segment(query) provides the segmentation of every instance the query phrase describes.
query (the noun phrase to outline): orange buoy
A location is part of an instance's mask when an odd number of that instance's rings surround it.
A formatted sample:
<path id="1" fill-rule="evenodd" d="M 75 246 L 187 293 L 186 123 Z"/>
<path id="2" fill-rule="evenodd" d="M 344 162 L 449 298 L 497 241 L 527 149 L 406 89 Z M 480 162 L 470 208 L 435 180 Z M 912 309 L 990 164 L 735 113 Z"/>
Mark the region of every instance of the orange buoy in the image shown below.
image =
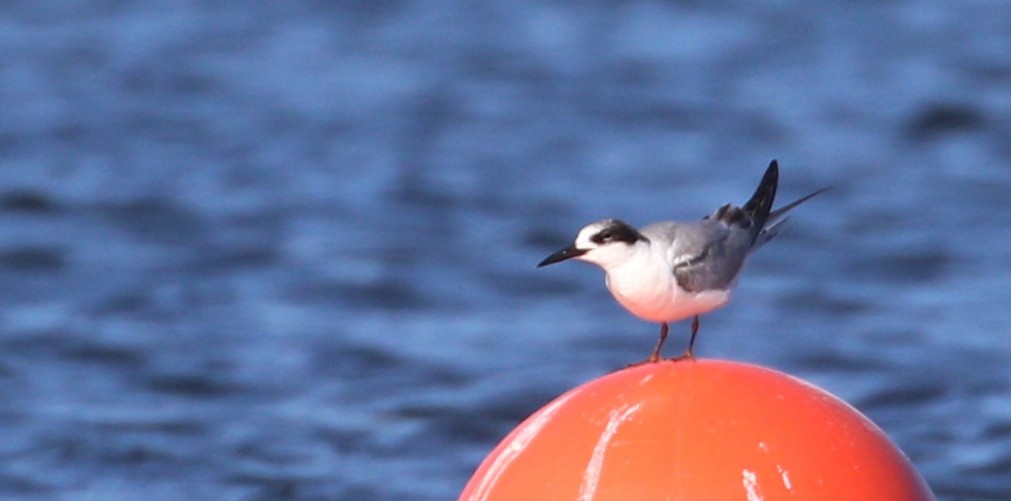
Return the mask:
<path id="1" fill-rule="evenodd" d="M 479 466 L 461 494 L 461 500 L 719 500 L 723 499 L 762 500 L 933 500 L 932 492 L 907 459 L 876 425 L 844 402 L 811 384 L 767 368 L 727 361 L 699 360 L 648 364 L 618 371 L 573 389 L 546 405 L 514 429 Z"/>

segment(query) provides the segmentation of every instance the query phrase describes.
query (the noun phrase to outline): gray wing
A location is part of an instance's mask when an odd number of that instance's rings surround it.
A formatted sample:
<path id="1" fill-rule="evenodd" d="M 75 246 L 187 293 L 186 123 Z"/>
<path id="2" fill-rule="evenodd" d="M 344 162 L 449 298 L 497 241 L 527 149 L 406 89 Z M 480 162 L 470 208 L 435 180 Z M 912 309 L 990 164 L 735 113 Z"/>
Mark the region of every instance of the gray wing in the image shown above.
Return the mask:
<path id="1" fill-rule="evenodd" d="M 691 292 L 699 292 L 707 290 L 724 290 L 731 287 L 743 264 L 752 243 L 752 235 L 748 229 L 728 225 L 713 219 L 706 219 L 698 222 L 688 223 L 658 223 L 644 228 L 642 233 L 648 237 L 663 236 L 669 243 L 668 258 L 673 267 L 673 272 L 679 285 L 684 289 Z"/>

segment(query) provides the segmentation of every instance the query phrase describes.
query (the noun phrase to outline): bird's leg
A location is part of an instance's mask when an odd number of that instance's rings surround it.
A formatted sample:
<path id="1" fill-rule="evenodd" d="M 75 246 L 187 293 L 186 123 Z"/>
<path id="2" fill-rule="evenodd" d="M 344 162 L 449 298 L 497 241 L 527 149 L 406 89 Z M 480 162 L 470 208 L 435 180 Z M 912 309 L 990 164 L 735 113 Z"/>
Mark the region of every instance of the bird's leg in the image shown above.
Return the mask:
<path id="1" fill-rule="evenodd" d="M 659 337 L 658 342 L 655 348 L 647 360 L 647 362 L 652 363 L 657 362 L 660 358 L 660 352 L 663 345 L 668 335 L 669 331 L 669 326 L 667 322 L 662 322 Z"/>
<path id="2" fill-rule="evenodd" d="M 626 368 L 630 368 L 653 363 L 660 361 L 660 352 L 669 332 L 669 326 L 667 322 L 662 322 L 658 341 L 656 347 L 648 358 L 638 362 L 626 366 Z"/>
<path id="3" fill-rule="evenodd" d="M 693 350 L 694 344 L 696 339 L 700 324 L 700 316 L 696 315 L 693 319 L 691 326 L 691 332 L 689 344 L 686 352 L 689 359 L 694 359 Z"/>
<path id="4" fill-rule="evenodd" d="M 683 359 L 694 360 L 693 349 L 699 327 L 699 321 L 700 317 L 696 314 L 691 324 L 691 333 L 688 346 L 685 352 L 677 357 L 676 357 L 671 360 L 679 360 Z"/>

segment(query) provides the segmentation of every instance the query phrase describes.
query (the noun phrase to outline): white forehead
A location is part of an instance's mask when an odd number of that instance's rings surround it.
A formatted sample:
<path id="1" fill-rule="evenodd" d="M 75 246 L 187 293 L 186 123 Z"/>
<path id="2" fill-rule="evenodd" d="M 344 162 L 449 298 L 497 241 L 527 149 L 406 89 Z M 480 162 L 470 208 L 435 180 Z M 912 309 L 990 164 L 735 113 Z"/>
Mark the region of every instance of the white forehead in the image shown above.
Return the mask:
<path id="1" fill-rule="evenodd" d="M 599 245 L 591 240 L 592 237 L 611 224 L 611 220 L 602 220 L 587 225 L 580 229 L 574 242 L 576 248 L 585 249 L 599 247 Z"/>

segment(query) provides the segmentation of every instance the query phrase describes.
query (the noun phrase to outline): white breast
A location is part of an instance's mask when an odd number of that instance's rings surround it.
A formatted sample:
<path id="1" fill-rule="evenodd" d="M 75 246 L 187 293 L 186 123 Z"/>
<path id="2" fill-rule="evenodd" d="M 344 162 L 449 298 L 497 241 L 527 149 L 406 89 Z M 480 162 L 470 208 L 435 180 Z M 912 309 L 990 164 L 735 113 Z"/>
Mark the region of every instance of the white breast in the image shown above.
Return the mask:
<path id="1" fill-rule="evenodd" d="M 635 316 L 653 322 L 672 322 L 703 314 L 725 305 L 730 299 L 730 290 L 718 290 L 695 293 L 684 291 L 678 286 L 670 265 L 665 258 L 651 252 L 644 252 L 622 265 L 613 268 L 607 271 L 606 280 L 607 287 L 618 302 Z"/>

